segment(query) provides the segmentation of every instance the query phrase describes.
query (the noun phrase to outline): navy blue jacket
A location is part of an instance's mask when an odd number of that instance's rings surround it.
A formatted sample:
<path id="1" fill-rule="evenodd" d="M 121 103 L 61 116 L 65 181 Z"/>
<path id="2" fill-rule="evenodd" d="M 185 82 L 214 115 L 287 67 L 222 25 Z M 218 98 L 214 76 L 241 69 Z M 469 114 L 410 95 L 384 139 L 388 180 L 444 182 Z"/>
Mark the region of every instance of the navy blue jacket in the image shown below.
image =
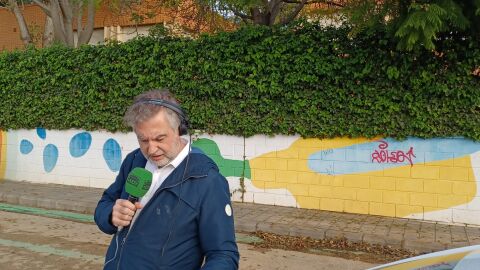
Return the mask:
<path id="1" fill-rule="evenodd" d="M 228 215 L 228 209 L 231 204 L 228 183 L 224 177 L 219 173 L 216 164 L 208 157 L 198 151 L 192 151 L 184 160 L 165 180 L 150 200 L 143 208 L 133 225 L 117 233 L 117 228 L 111 222 L 111 216 L 113 205 L 118 198 L 129 198 L 124 188 L 126 178 L 131 170 L 136 167 L 144 168 L 147 161 L 138 148 L 126 156 L 114 184 L 105 190 L 96 208 L 94 217 L 99 229 L 108 234 L 115 234 L 107 251 L 104 269 L 144 270 L 151 269 L 176 269 L 180 270 L 215 269 L 238 269 L 239 254 L 235 239 L 233 214 Z"/>

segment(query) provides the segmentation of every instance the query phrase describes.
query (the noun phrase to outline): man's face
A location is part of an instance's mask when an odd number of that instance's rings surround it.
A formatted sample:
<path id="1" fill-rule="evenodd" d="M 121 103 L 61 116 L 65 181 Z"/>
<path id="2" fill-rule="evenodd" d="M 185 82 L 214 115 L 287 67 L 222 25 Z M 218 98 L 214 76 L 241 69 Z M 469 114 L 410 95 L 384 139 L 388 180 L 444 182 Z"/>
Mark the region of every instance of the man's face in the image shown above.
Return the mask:
<path id="1" fill-rule="evenodd" d="M 141 151 L 146 158 L 159 167 L 163 167 L 173 160 L 180 152 L 185 144 L 179 135 L 177 130 L 172 129 L 164 111 L 159 111 L 156 115 L 149 119 L 136 125 L 134 130 L 137 136 Z"/>

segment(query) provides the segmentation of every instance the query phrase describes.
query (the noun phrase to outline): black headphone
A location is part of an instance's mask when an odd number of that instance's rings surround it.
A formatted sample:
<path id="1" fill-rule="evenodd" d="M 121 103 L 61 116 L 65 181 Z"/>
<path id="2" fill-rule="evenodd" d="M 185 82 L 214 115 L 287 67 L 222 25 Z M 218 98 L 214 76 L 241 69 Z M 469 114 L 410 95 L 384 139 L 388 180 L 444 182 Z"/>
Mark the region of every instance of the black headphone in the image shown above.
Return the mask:
<path id="1" fill-rule="evenodd" d="M 179 133 L 180 136 L 188 134 L 189 123 L 186 115 L 182 108 L 178 105 L 169 101 L 161 99 L 140 99 L 135 103 L 152 104 L 162 106 L 171 110 L 175 112 L 179 117 L 180 118 Z"/>

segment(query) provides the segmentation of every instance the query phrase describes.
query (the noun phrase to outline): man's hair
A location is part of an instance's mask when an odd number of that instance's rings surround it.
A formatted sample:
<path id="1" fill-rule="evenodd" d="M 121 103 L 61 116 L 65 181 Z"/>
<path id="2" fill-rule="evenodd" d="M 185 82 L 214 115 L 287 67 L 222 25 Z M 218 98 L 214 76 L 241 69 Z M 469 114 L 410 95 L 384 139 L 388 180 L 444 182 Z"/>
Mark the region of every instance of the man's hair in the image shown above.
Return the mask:
<path id="1" fill-rule="evenodd" d="M 163 106 L 161 106 L 149 103 L 144 103 L 140 100 L 155 99 L 159 99 L 168 101 L 174 104 L 179 106 L 178 102 L 175 98 L 171 92 L 166 89 L 154 89 L 136 96 L 133 103 L 127 110 L 125 114 L 123 119 L 125 124 L 133 128 L 134 129 L 136 125 L 149 119 L 156 115 L 159 111 L 164 111 L 167 119 L 170 125 L 174 130 L 178 130 L 181 122 L 180 116 L 172 110 Z"/>

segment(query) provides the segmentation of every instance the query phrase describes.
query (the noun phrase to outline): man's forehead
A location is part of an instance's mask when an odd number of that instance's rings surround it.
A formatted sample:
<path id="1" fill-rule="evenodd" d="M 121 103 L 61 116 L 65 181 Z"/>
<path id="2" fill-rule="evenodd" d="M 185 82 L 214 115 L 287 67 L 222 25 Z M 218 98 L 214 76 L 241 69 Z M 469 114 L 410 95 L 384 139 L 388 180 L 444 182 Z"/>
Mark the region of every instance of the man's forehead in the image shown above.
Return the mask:
<path id="1" fill-rule="evenodd" d="M 135 129 L 135 133 L 137 136 L 138 137 L 145 138 L 150 137 L 154 138 L 162 136 L 166 136 L 167 134 L 166 130 L 151 130 L 141 131 L 137 129 Z"/>

